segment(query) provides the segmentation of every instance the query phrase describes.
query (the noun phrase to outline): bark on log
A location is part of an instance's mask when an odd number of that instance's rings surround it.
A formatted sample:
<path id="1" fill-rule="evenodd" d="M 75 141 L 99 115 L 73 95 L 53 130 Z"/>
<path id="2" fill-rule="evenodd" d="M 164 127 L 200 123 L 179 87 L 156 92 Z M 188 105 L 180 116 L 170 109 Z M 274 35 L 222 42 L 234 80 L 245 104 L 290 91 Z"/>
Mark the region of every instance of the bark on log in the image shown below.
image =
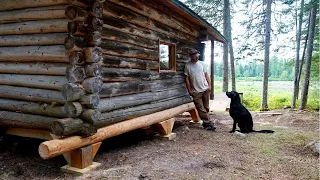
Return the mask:
<path id="1" fill-rule="evenodd" d="M 169 72 L 164 73 L 160 73 L 157 71 L 145 70 L 135 69 L 131 69 L 111 68 L 104 68 L 106 67 L 102 68 L 102 75 L 103 81 L 109 82 L 116 81 L 116 82 L 123 81 L 142 80 L 152 80 L 163 79 L 167 79 L 175 77 L 183 75 L 181 74 L 183 73 Z"/>
<path id="2" fill-rule="evenodd" d="M 50 104 L 53 103 L 58 103 L 63 104 L 66 102 L 63 97 L 60 91 L 51 90 L 39 89 L 21 87 L 2 85 L 0 85 L 0 98 L 13 99 L 17 99 L 29 101 L 41 102 L 45 102 Z"/>
<path id="3" fill-rule="evenodd" d="M 56 33 L 67 33 L 68 31 L 68 20 L 66 19 L 52 19 L 52 20 L 32 21 L 8 24 L 0 24 L 0 34 L 3 35 L 26 34 L 35 34 Z"/>
<path id="4" fill-rule="evenodd" d="M 109 1 L 106 1 L 103 5 L 103 16 L 107 16 L 119 19 L 119 21 L 126 21 L 142 27 L 145 27 L 152 30 L 162 34 L 164 34 L 171 37 L 192 42 L 197 42 L 197 37 L 195 36 L 190 36 L 189 34 L 173 29 L 166 25 L 148 18 L 148 16 L 143 16 L 130 10 L 125 7 L 122 7 L 113 3 Z"/>
<path id="5" fill-rule="evenodd" d="M 73 35 L 81 36 L 86 35 L 86 34 L 89 30 L 89 32 L 99 31 L 102 29 L 103 21 L 99 19 L 94 17 L 91 17 L 87 19 L 86 22 L 80 22 L 76 21 L 68 22 L 68 32 Z"/>
<path id="6" fill-rule="evenodd" d="M 139 46 L 144 48 L 153 49 L 158 49 L 159 47 L 159 41 L 157 40 L 151 40 L 144 37 L 140 37 L 135 35 L 133 35 L 116 30 L 108 28 L 103 28 L 101 32 L 101 36 L 104 41 L 112 41 L 121 42 L 125 43 Z"/>
<path id="7" fill-rule="evenodd" d="M 103 60 L 99 64 L 104 67 L 122 68 L 135 69 L 156 70 L 160 69 L 159 68 L 159 62 L 155 61 L 141 60 L 142 59 L 131 58 L 121 57 L 115 56 L 103 55 Z"/>
<path id="8" fill-rule="evenodd" d="M 160 11 L 149 6 L 149 4 L 154 3 L 152 2 L 145 3 L 138 0 L 128 0 L 124 1 L 120 0 L 110 0 L 110 1 L 129 9 L 152 19 L 160 22 L 163 24 L 165 24 L 170 27 L 186 33 L 191 35 L 195 37 L 198 37 L 199 35 L 198 31 L 191 26 L 189 26 L 182 22 L 174 18 L 176 15 L 173 13 L 162 11 Z"/>
<path id="9" fill-rule="evenodd" d="M 84 89 L 80 86 L 72 83 L 67 83 L 62 86 L 62 94 L 63 98 L 67 101 L 74 101 L 79 99 L 85 95 L 86 93 Z"/>
<path id="10" fill-rule="evenodd" d="M 27 75 L 9 74 L 0 74 L 0 84 L 3 85 L 9 85 L 26 87 L 35 88 L 48 89 L 57 90 L 61 90 L 63 84 L 67 83 L 67 81 L 64 76 L 54 76 L 34 75 Z"/>
<path id="11" fill-rule="evenodd" d="M 66 104 L 65 102 L 64 109 L 65 113 L 66 111 L 67 117 L 74 118 L 78 117 L 82 113 L 83 109 L 82 105 L 78 102 L 67 102 Z"/>
<path id="12" fill-rule="evenodd" d="M 62 154 L 81 147 L 98 142 L 100 142 L 105 139 L 125 133 L 136 129 L 141 128 L 152 125 L 159 122 L 166 120 L 184 112 L 194 109 L 194 103 L 189 103 L 185 104 L 173 108 L 152 114 L 136 118 L 129 121 L 125 121 L 108 126 L 98 129 L 97 133 L 90 137 L 84 138 L 80 136 L 76 136 L 68 137 L 64 139 L 57 139 L 44 142 L 40 144 L 39 148 L 39 152 L 40 156 L 44 159 L 48 159 Z"/>
<path id="13" fill-rule="evenodd" d="M 40 62 L 34 63 L 33 62 L 27 63 L 23 63 L 17 62 L 13 63 L 9 62 L 0 62 L 0 73 L 6 73 L 25 74 L 29 74 L 48 75 L 66 75 L 66 69 L 68 65 L 67 63 L 44 63 Z"/>
<path id="14" fill-rule="evenodd" d="M 54 120 L 58 119 L 53 117 L 48 117 L 44 116 L 27 114 L 14 112 L 6 111 L 0 111 L 0 126 L 13 127 L 29 128 L 44 129 L 50 130 L 50 127 Z"/>
<path id="15" fill-rule="evenodd" d="M 178 78 L 174 78 L 166 80 L 143 81 L 129 82 L 125 82 L 117 83 L 119 82 L 111 83 L 105 83 L 103 84 L 101 92 L 99 93 L 100 97 L 100 98 L 116 96 L 136 93 L 145 92 L 153 90 L 166 89 L 180 84 L 185 83 L 185 78 L 182 76 Z"/>
<path id="16" fill-rule="evenodd" d="M 100 102 L 100 99 L 99 95 L 93 94 L 89 95 L 86 95 L 82 97 L 79 101 L 82 105 L 83 104 L 88 107 L 92 109 L 97 108 L 97 106 L 98 106 Z"/>
<path id="17" fill-rule="evenodd" d="M 94 121 L 101 118 L 101 112 L 99 110 L 95 109 L 85 109 L 80 116 L 80 118 L 85 120 L 86 121 L 91 122 L 89 123 L 94 123 Z"/>
<path id="18" fill-rule="evenodd" d="M 64 43 L 67 50 L 83 48 L 89 46 L 97 46 L 101 44 L 101 37 L 99 32 L 92 32 L 94 33 L 89 33 L 85 36 L 81 37 L 82 36 L 74 36 L 70 35 L 67 37 L 65 39 Z"/>
<path id="19" fill-rule="evenodd" d="M 0 50 L 0 61 L 41 61 L 60 62 L 69 62 L 69 58 L 67 53 L 65 49 L 62 45 L 58 45 L 56 46 L 31 46 L 11 47 L 1 47 Z"/>
<path id="20" fill-rule="evenodd" d="M 64 13 L 67 6 L 63 5 L 61 6 L 54 6 L 35 8 L 31 8 L 19 10 L 10 11 L 6 11 L 0 12 L 0 24 L 7 23 L 11 23 L 29 21 L 35 21 L 50 19 L 61 19 L 65 18 L 65 17 Z"/>
<path id="21" fill-rule="evenodd" d="M 89 48 L 85 48 L 83 49 L 84 57 L 85 61 L 88 62 L 92 63 L 96 63 L 100 62 L 100 61 L 102 58 L 102 49 L 99 47 L 91 47 Z"/>
<path id="22" fill-rule="evenodd" d="M 99 110 L 102 112 L 110 111 L 112 110 L 130 107 L 144 104 L 149 103 L 168 98 L 173 97 L 188 95 L 188 93 L 186 87 L 182 87 L 182 88 L 175 89 L 171 89 L 158 92 L 148 92 L 144 93 L 121 96 L 108 98 L 100 99 L 100 102 L 97 108 Z"/>
<path id="23" fill-rule="evenodd" d="M 110 112 L 102 113 L 100 118 L 98 119 L 93 119 L 94 121 L 94 126 L 99 128 L 108 125 L 116 123 L 121 121 L 135 118 L 141 116 L 154 113 L 160 111 L 178 106 L 192 101 L 192 98 L 188 95 L 172 99 L 155 102 L 124 109 L 120 109 L 116 110 Z"/>
<path id="24" fill-rule="evenodd" d="M 100 46 L 104 55 L 110 55 L 124 57 L 136 58 L 141 59 L 152 60 L 157 61 L 159 58 L 159 51 L 157 48 L 156 50 L 152 50 L 137 46 L 123 43 L 117 42 L 107 41 L 103 41 Z"/>
<path id="25" fill-rule="evenodd" d="M 76 51 L 72 51 L 71 53 L 70 51 L 69 58 L 69 63 L 72 65 L 84 65 L 85 63 L 85 57 L 82 51 L 78 52 Z"/>
<path id="26" fill-rule="evenodd" d="M 86 77 L 85 69 L 81 66 L 75 65 L 71 66 L 68 66 L 66 70 L 66 78 L 69 82 L 74 83 L 78 82 L 82 82 Z"/>
<path id="27" fill-rule="evenodd" d="M 64 106 L 55 104 L 51 104 L 34 102 L 25 101 L 8 99 L 4 99 L 0 98 L 0 109 L 3 110 L 19 112 L 31 114 L 34 114 L 46 116 L 61 118 L 64 118 L 68 117 L 67 114 L 64 109 Z"/>
<path id="28" fill-rule="evenodd" d="M 85 72 L 87 76 L 100 76 L 101 74 L 101 69 L 102 69 L 100 64 L 96 63 L 91 63 L 93 64 L 87 64 L 85 67 Z"/>
<path id="29" fill-rule="evenodd" d="M 51 127 L 53 134 L 57 135 L 58 136 L 76 135 L 87 136 L 85 137 L 90 136 L 97 132 L 97 129 L 92 125 L 88 123 L 85 123 L 80 119 L 67 118 L 63 119 L 56 120 L 52 123 Z"/>
<path id="30" fill-rule="evenodd" d="M 46 45 L 63 45 L 65 37 L 67 36 L 66 33 L 53 33 L 49 34 L 42 34 L 22 35 L 14 35 L 0 36 L 0 46 L 20 46 L 39 45 L 37 46 Z"/>
<path id="31" fill-rule="evenodd" d="M 70 6 L 65 9 L 65 15 L 69 20 L 78 21 L 86 21 L 87 17 L 88 19 L 88 14 L 86 10 L 80 7 L 72 6 Z"/>
<path id="32" fill-rule="evenodd" d="M 92 77 L 85 79 L 81 84 L 83 87 L 87 92 L 95 94 L 95 93 L 99 93 L 101 91 L 103 82 L 101 78 L 99 77 Z"/>

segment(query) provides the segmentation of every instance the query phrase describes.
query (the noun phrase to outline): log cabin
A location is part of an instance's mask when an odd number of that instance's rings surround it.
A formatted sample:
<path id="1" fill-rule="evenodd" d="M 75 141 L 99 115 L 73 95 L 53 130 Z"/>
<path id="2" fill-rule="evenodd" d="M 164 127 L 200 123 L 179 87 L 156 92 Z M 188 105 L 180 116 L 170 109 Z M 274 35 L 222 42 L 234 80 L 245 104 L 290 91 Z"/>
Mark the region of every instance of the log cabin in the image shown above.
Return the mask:
<path id="1" fill-rule="evenodd" d="M 63 154 L 72 167 L 85 168 L 93 163 L 72 163 L 70 157 L 76 156 L 75 149 L 86 148 L 95 151 L 103 139 L 149 125 L 157 124 L 185 111 L 193 112 L 193 118 L 197 118 L 192 101 L 185 87 L 184 64 L 189 61 L 188 52 L 192 47 L 204 52 L 204 46 L 202 42 L 208 40 L 226 43 L 226 39 L 212 26 L 182 3 L 177 0 L 59 0 L 2 0 L 0 9 L 0 127 L 6 127 L 5 133 L 48 140 L 40 145 L 39 150 L 40 156 L 45 159 Z M 173 121 L 168 121 L 170 127 Z"/>

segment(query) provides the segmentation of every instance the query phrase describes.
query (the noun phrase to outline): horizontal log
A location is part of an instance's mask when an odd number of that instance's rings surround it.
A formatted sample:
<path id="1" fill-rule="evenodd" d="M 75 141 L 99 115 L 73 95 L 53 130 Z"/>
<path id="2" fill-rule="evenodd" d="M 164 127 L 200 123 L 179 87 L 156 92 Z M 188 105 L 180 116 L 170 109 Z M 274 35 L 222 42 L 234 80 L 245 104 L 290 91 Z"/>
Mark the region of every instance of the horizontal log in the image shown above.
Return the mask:
<path id="1" fill-rule="evenodd" d="M 84 123 L 83 120 L 79 119 L 68 118 L 64 119 L 61 119 L 55 120 L 52 124 L 51 128 L 53 133 L 54 134 L 58 136 L 77 135 L 86 136 L 90 136 L 97 132 L 97 130 L 93 125 L 88 123 Z"/>
<path id="2" fill-rule="evenodd" d="M 72 65 L 74 66 L 68 66 L 66 70 L 66 78 L 68 81 L 69 82 L 74 83 L 83 81 L 86 77 L 86 75 L 84 67 L 76 65 Z"/>
<path id="3" fill-rule="evenodd" d="M 44 45 L 63 45 L 66 37 L 67 36 L 66 33 L 53 33 L 49 34 L 42 34 L 22 35 L 14 35 L 0 36 L 0 46 L 27 46 L 34 45 L 32 46 L 39 45 L 37 46 Z"/>
<path id="4" fill-rule="evenodd" d="M 102 57 L 102 49 L 99 47 L 92 47 L 88 48 L 84 48 L 83 51 L 85 61 L 89 63 L 97 63 L 101 61 Z"/>
<path id="5" fill-rule="evenodd" d="M 42 116 L 38 115 L 27 114 L 14 112 L 6 111 L 0 111 L 0 126 L 13 127 L 29 128 L 44 129 L 50 130 L 50 128 L 51 124 L 58 118 Z"/>
<path id="6" fill-rule="evenodd" d="M 31 8 L 19 10 L 10 11 L 6 11 L 0 12 L 0 24 L 7 23 L 11 23 L 29 21 L 34 21 L 50 19 L 61 19 L 65 18 L 65 10 L 67 6 L 65 5 L 61 5 L 63 6 L 54 6 L 35 8 Z"/>
<path id="7" fill-rule="evenodd" d="M 65 18 L 66 16 L 69 20 L 80 21 L 86 21 L 86 20 L 88 17 L 89 16 L 86 10 L 80 7 L 74 6 L 70 6 L 65 9 Z"/>
<path id="8" fill-rule="evenodd" d="M 173 29 L 165 24 L 163 24 L 159 22 L 148 18 L 148 16 L 143 16 L 137 13 L 126 8 L 115 4 L 109 1 L 106 1 L 103 5 L 103 16 L 107 16 L 115 18 L 117 18 L 121 21 L 126 21 L 142 27 L 144 27 L 165 35 L 175 38 L 185 40 L 192 42 L 197 42 L 197 37 L 195 36 L 190 36 L 189 34 Z"/>
<path id="9" fill-rule="evenodd" d="M 0 109 L 3 110 L 19 112 L 30 114 L 33 114 L 47 116 L 60 118 L 64 118 L 68 117 L 66 111 L 64 110 L 64 106 L 55 104 L 40 103 L 34 102 L 25 101 L 9 99 L 4 99 L 0 98 Z"/>
<path id="10" fill-rule="evenodd" d="M 177 98 L 171 99 L 164 101 L 155 102 L 147 104 L 136 106 L 130 108 L 122 109 L 115 110 L 110 112 L 102 113 L 100 118 L 95 120 L 94 121 L 94 125 L 99 128 L 108 125 L 116 123 L 121 121 L 135 118 L 141 116 L 154 113 L 160 111 L 167 109 L 169 109 L 192 101 L 192 98 L 188 95 Z"/>
<path id="11" fill-rule="evenodd" d="M 60 91 L 53 90 L 39 89 L 21 87 L 2 85 L 0 85 L 0 98 L 26 100 L 26 101 L 41 102 L 45 102 L 50 104 L 53 103 L 58 103 L 63 104 L 66 102 L 63 97 Z"/>
<path id="12" fill-rule="evenodd" d="M 170 27 L 186 33 L 191 35 L 197 37 L 199 36 L 199 32 L 193 28 L 181 22 L 174 18 L 174 16 L 179 16 L 174 13 L 172 13 L 165 11 L 160 11 L 157 9 L 152 8 L 152 7 L 148 5 L 154 3 L 152 2 L 142 2 L 138 0 L 128 0 L 124 1 L 120 0 L 110 0 L 110 1 L 122 6 L 147 17 L 160 22 L 163 24 L 165 24 Z"/>
<path id="13" fill-rule="evenodd" d="M 176 76 L 181 76 L 182 74 L 183 73 L 169 72 L 164 73 L 160 73 L 157 71 L 148 70 L 132 69 L 112 68 L 107 68 L 103 67 L 101 73 L 103 81 L 108 82 L 118 82 L 123 81 L 142 80 L 148 80 L 167 79 L 172 78 Z"/>
<path id="14" fill-rule="evenodd" d="M 183 71 L 185 67 L 185 64 L 187 63 L 183 62 L 176 62 L 176 70 L 179 71 Z"/>
<path id="15" fill-rule="evenodd" d="M 67 101 L 74 101 L 80 99 L 86 94 L 85 90 L 81 86 L 71 83 L 67 83 L 62 86 L 62 90 L 61 90 L 63 98 Z"/>
<path id="16" fill-rule="evenodd" d="M 158 49 L 154 50 L 152 50 L 137 46 L 134 45 L 117 42 L 109 41 L 102 41 L 101 45 L 99 46 L 103 49 L 102 50 L 103 55 L 111 55 L 115 56 L 126 57 L 151 60 L 157 61 L 155 60 L 159 59 L 159 51 Z"/>
<path id="17" fill-rule="evenodd" d="M 140 37 L 135 35 L 133 35 L 116 30 L 109 28 L 103 28 L 101 32 L 101 36 L 104 41 L 112 41 L 121 42 L 125 43 L 139 46 L 144 48 L 151 49 L 158 49 L 159 47 L 159 41 L 157 40 L 151 40 L 144 37 Z"/>
<path id="18" fill-rule="evenodd" d="M 95 122 L 93 121 L 101 118 L 101 112 L 99 110 L 95 109 L 85 109 L 80 116 L 80 118 L 91 123 L 91 124 Z"/>
<path id="19" fill-rule="evenodd" d="M 67 63 L 55 63 L 29 62 L 23 63 L 17 62 L 11 63 L 13 62 L 0 62 L 0 73 L 6 73 L 25 74 L 29 74 L 48 75 L 66 75 L 66 69 L 68 65 Z"/>
<path id="20" fill-rule="evenodd" d="M 130 107 L 144 104 L 149 103 L 168 98 L 180 96 L 189 94 L 188 93 L 186 87 L 182 87 L 182 88 L 175 89 L 171 89 L 158 92 L 149 92 L 122 96 L 100 99 L 100 102 L 97 108 L 99 110 L 102 112 L 110 111 L 112 110 Z"/>
<path id="21" fill-rule="evenodd" d="M 181 77 L 163 80 L 145 81 L 125 82 L 104 83 L 102 86 L 102 89 L 100 93 L 99 92 L 100 98 L 117 96 L 129 94 L 145 92 L 154 90 L 165 89 L 172 87 L 176 85 L 181 85 L 179 84 L 185 83 L 185 79 L 182 75 Z"/>
<path id="22" fill-rule="evenodd" d="M 39 61 L 64 62 L 69 62 L 69 58 L 67 52 L 63 46 L 62 45 L 59 45 L 55 46 L 30 46 L 10 47 L 0 47 L 0 61 Z"/>
<path id="23" fill-rule="evenodd" d="M 34 88 L 48 89 L 57 90 L 61 90 L 63 84 L 67 83 L 66 77 L 62 76 L 55 76 L 35 75 L 30 75 L 10 74 L 0 74 L 0 84 L 3 85 L 7 85 L 20 86 Z"/>
<path id="24" fill-rule="evenodd" d="M 84 22 L 80 22 L 76 21 L 68 22 L 68 32 L 73 35 L 80 36 L 86 35 L 87 31 L 88 32 L 100 31 L 102 29 L 103 21 L 99 19 L 94 17 L 90 17 Z"/>
<path id="25" fill-rule="evenodd" d="M 136 118 L 129 121 L 125 121 L 108 126 L 98 129 L 97 133 L 92 136 L 85 138 L 78 136 L 73 136 L 62 139 L 58 139 L 42 142 L 39 147 L 39 153 L 42 159 L 48 159 L 62 154 L 81 147 L 103 141 L 105 139 L 125 133 L 136 129 L 141 128 L 155 124 L 173 117 L 177 115 L 195 108 L 193 103 L 188 103 L 169 109 Z"/>
<path id="26" fill-rule="evenodd" d="M 92 32 L 94 33 L 87 33 L 87 35 L 85 36 L 75 36 L 69 35 L 69 36 L 65 38 L 64 45 L 65 43 L 65 47 L 67 50 L 71 50 L 73 49 L 77 50 L 80 48 L 97 46 L 101 44 L 101 38 L 100 33 L 96 32 Z"/>
<path id="27" fill-rule="evenodd" d="M 50 6 L 59 5 L 64 5 L 69 4 L 70 1 L 68 0 L 48 0 L 44 1 L 40 0 L 2 0 L 1 2 L 2 4 L 0 8 L 0 11 L 5 11 L 17 9 L 31 8 L 34 7 Z"/>
<path id="28" fill-rule="evenodd" d="M 155 61 L 143 60 L 135 58 L 130 58 L 114 56 L 107 55 L 103 55 L 103 59 L 101 63 L 100 61 L 101 66 L 105 67 L 122 68 L 138 69 L 153 70 L 158 70 L 159 66 L 159 62 Z"/>
<path id="29" fill-rule="evenodd" d="M 0 24 L 0 34 L 2 35 L 27 34 L 33 34 L 54 33 L 67 33 L 68 31 L 68 20 L 66 19 L 53 19 L 51 20 L 33 21 L 29 21 L 16 23 L 4 24 Z"/>

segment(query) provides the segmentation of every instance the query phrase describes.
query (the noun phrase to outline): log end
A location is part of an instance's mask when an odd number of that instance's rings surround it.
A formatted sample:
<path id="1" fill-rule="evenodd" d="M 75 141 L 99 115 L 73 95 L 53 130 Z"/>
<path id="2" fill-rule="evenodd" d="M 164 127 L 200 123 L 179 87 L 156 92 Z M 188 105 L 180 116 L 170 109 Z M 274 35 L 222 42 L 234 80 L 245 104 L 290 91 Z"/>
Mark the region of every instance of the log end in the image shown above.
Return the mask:
<path id="1" fill-rule="evenodd" d="M 49 148 L 47 144 L 49 141 L 46 141 L 42 143 L 39 145 L 38 151 L 41 158 L 45 160 L 45 159 L 49 159 L 51 158 L 50 156 L 50 152 Z"/>

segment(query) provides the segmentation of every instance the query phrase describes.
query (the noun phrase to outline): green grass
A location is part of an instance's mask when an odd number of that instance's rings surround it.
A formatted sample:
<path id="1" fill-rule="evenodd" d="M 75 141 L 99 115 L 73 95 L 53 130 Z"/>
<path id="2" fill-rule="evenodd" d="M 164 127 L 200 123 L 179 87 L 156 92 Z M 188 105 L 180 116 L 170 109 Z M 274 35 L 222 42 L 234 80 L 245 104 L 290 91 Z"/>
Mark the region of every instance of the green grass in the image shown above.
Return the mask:
<path id="1" fill-rule="evenodd" d="M 286 106 L 290 106 L 292 101 L 293 91 L 292 92 L 293 85 L 292 81 L 269 81 L 268 92 L 268 106 L 270 110 L 276 109 L 280 109 Z M 260 108 L 262 96 L 262 81 L 258 81 L 250 80 L 243 81 L 237 80 L 236 84 L 236 88 L 237 92 L 243 92 L 243 102 L 246 107 L 250 110 L 259 110 Z M 319 101 L 320 97 L 319 92 L 319 82 L 311 82 L 309 87 L 309 91 L 307 104 L 307 108 L 311 110 L 319 111 Z M 215 92 L 222 92 L 222 81 L 215 81 L 214 88 Z M 296 107 L 299 107 L 300 103 L 300 99 L 298 99 L 297 102 Z M 231 90 L 231 87 L 228 88 Z M 301 89 L 299 93 L 300 94 Z"/>

